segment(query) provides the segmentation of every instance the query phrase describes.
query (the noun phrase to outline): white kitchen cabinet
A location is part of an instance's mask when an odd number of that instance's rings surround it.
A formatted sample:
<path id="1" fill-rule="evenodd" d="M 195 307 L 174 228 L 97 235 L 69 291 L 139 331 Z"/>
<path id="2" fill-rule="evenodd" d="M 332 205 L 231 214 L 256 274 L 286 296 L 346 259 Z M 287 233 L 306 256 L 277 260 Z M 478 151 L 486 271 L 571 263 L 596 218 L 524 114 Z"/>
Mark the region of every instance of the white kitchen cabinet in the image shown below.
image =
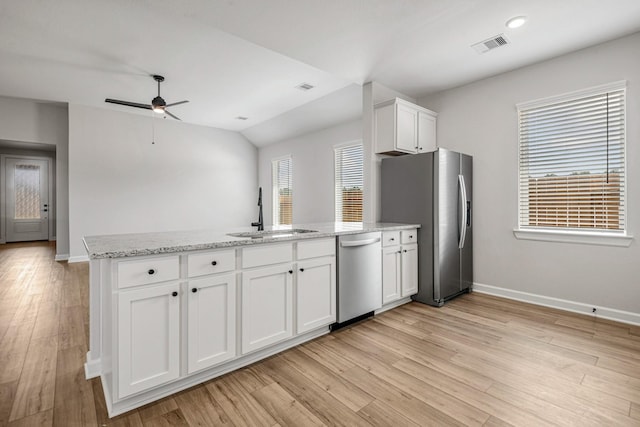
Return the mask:
<path id="1" fill-rule="evenodd" d="M 382 286 L 383 292 L 382 301 L 383 305 L 401 298 L 401 253 L 400 246 L 392 246 L 382 248 Z"/>
<path id="2" fill-rule="evenodd" d="M 162 285 L 148 286 L 132 290 L 120 291 L 118 295 L 117 323 L 118 397 L 122 398 L 178 378 L 179 374 L 180 328 L 180 289 L 178 281 Z"/>
<path id="3" fill-rule="evenodd" d="M 300 334 L 316 328 L 334 323 L 336 319 L 336 262 L 335 257 L 331 256 L 302 261 L 297 264 L 296 281 L 296 332 Z M 335 240 L 332 248 L 335 252 Z"/>
<path id="4" fill-rule="evenodd" d="M 242 342 L 242 353 L 245 354 L 284 340 L 293 336 L 293 323 L 292 319 L 293 305 L 293 268 L 291 264 L 281 264 L 274 266 L 263 267 L 242 272 L 242 324 L 241 328 Z"/>
<path id="5" fill-rule="evenodd" d="M 383 232 L 383 241 L 387 244 L 382 249 L 382 271 L 383 305 L 392 303 L 402 298 L 408 297 L 418 292 L 418 255 L 417 230 L 403 230 L 399 238 L 397 232 Z M 402 244 L 393 244 L 394 242 Z"/>
<path id="6" fill-rule="evenodd" d="M 187 348 L 188 374 L 210 367 L 214 366 L 236 357 L 236 274 L 232 273 L 188 281 L 187 292 Z"/>
<path id="7" fill-rule="evenodd" d="M 413 154 L 430 151 L 434 151 L 437 147 L 436 138 L 436 129 L 437 113 L 401 99 L 397 98 L 374 105 L 374 138 L 375 152 L 379 154 Z"/>
<path id="8" fill-rule="evenodd" d="M 414 294 L 418 292 L 418 245 L 414 243 L 414 244 L 402 245 L 401 264 L 401 296 L 406 297 Z"/>

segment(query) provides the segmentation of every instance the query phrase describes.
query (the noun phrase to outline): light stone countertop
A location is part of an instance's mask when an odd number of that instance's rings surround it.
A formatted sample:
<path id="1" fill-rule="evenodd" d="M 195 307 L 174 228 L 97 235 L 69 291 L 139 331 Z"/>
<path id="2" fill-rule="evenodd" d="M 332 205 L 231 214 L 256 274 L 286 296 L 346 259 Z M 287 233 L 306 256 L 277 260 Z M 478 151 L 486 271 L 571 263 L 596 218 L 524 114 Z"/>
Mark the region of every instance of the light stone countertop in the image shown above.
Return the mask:
<path id="1" fill-rule="evenodd" d="M 287 241 L 318 238 L 378 231 L 387 231 L 420 228 L 420 224 L 376 223 L 346 223 L 337 222 L 333 223 L 297 224 L 285 227 L 265 227 L 265 231 L 285 231 L 289 229 L 298 229 L 313 230 L 317 232 L 271 236 L 266 236 L 261 238 L 241 237 L 231 236 L 227 233 L 243 233 L 256 231 L 255 227 L 247 227 L 228 231 L 208 230 L 175 231 L 93 236 L 85 236 L 83 241 L 90 259 L 133 257 L 138 256 L 173 253 L 189 251 L 260 244 Z"/>

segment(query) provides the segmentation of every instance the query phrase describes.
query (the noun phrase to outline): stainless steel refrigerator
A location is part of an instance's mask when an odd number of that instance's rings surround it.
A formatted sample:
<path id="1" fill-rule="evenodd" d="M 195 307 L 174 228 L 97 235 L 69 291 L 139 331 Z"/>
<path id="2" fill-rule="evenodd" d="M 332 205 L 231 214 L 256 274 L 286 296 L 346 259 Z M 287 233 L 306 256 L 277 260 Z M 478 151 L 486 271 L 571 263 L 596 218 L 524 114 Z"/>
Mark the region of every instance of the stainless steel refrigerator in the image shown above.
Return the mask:
<path id="1" fill-rule="evenodd" d="M 446 301 L 462 293 L 470 291 L 473 282 L 472 239 L 472 156 L 466 155 L 441 148 L 431 152 L 382 159 L 381 174 L 381 221 L 389 222 L 419 223 L 422 227 L 418 232 L 419 280 L 419 291 L 412 299 L 431 305 L 440 306 Z"/>

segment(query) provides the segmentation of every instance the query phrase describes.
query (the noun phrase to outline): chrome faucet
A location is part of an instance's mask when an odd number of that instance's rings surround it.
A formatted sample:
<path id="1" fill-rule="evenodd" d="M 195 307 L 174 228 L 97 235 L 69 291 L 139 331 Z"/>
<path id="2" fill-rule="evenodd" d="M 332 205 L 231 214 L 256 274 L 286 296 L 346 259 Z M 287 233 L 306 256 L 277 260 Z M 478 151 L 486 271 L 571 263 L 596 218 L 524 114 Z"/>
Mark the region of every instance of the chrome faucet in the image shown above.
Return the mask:
<path id="1" fill-rule="evenodd" d="M 258 199 L 259 213 L 259 218 L 257 222 L 253 222 L 252 221 L 251 226 L 256 226 L 258 227 L 258 231 L 263 231 L 264 229 L 263 218 L 263 214 L 262 193 L 262 189 L 263 188 L 259 187 L 259 195 Z"/>

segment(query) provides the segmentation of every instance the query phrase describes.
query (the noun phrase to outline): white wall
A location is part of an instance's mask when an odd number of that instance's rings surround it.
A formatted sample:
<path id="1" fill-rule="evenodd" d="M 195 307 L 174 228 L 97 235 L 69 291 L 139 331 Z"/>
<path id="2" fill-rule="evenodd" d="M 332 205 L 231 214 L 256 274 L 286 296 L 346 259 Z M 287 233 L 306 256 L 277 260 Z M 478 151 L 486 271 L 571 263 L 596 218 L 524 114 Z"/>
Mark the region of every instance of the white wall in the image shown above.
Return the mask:
<path id="1" fill-rule="evenodd" d="M 83 236 L 92 235 L 199 229 L 227 229 L 249 225 L 253 217 L 257 192 L 257 149 L 238 133 L 164 119 L 69 104 L 69 174 L 71 261 L 87 256 L 82 241 Z M 152 121 L 155 126 L 155 144 L 152 144 Z"/>
<path id="2" fill-rule="evenodd" d="M 264 220 L 266 225 L 272 225 L 272 175 L 271 165 L 273 159 L 291 155 L 292 159 L 293 195 L 293 223 L 308 223 L 334 221 L 334 145 L 362 140 L 362 125 L 360 119 L 319 131 L 304 135 L 260 148 L 259 153 L 259 183 L 263 190 Z M 257 220 L 258 216 L 257 206 L 253 206 L 253 221 Z"/>
<path id="3" fill-rule="evenodd" d="M 65 257 L 69 252 L 69 244 L 68 187 L 68 170 L 67 166 L 68 152 L 68 113 L 66 104 L 48 103 L 12 98 L 0 97 L 0 139 L 4 140 L 20 142 L 52 145 L 56 145 L 56 174 L 55 178 L 56 186 L 55 228 L 56 232 L 56 257 Z"/>
<path id="4" fill-rule="evenodd" d="M 640 313 L 640 248 L 638 240 L 640 233 L 640 32 L 633 35 L 464 86 L 420 99 L 419 104 L 438 112 L 438 144 L 443 147 L 474 155 L 474 275 L 477 283 L 636 313 Z M 542 98 L 624 79 L 628 81 L 627 104 L 628 230 L 636 237 L 628 248 L 516 240 L 512 231 L 517 225 L 517 153 L 518 149 L 516 103 Z"/>

